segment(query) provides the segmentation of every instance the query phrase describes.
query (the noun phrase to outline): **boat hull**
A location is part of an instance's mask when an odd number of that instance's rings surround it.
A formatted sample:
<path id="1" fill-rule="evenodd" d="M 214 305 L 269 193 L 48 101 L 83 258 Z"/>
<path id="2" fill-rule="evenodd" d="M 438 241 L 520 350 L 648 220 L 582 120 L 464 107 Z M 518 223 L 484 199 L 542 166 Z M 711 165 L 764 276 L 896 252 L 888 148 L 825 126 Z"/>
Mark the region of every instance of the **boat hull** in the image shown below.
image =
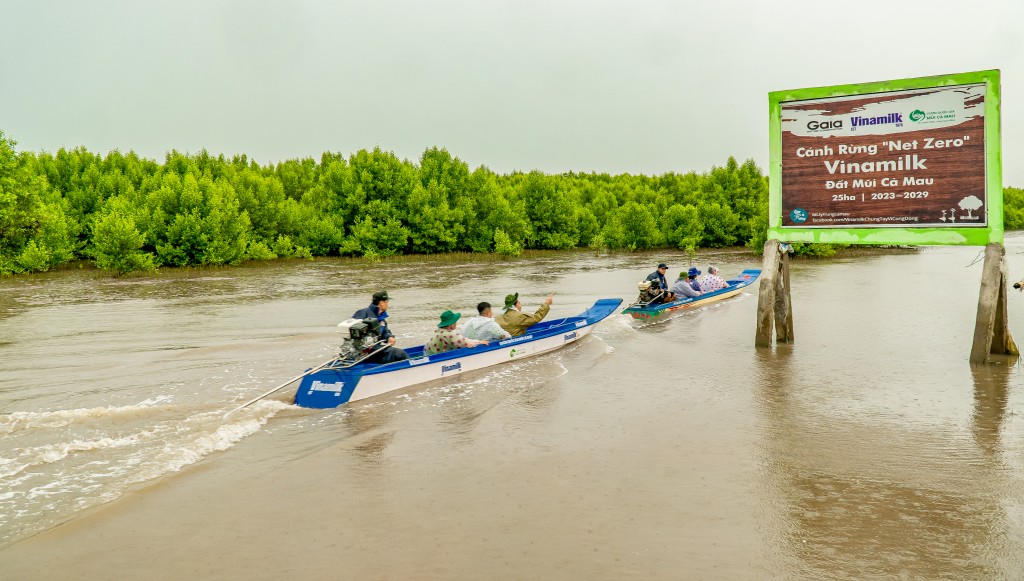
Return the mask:
<path id="1" fill-rule="evenodd" d="M 746 269 L 735 278 L 727 281 L 729 286 L 723 289 L 697 297 L 687 298 L 682 300 L 646 306 L 631 305 L 621 312 L 627 314 L 633 318 L 643 320 L 656 318 L 673 311 L 693 309 L 736 296 L 746 287 L 752 284 L 759 276 L 761 271 L 757 269 Z"/>
<path id="2" fill-rule="evenodd" d="M 349 369 L 324 369 L 304 377 L 296 392 L 295 403 L 303 407 L 320 408 L 333 408 L 347 403 L 369 398 L 414 385 L 446 378 L 550 352 L 580 340 L 591 332 L 594 325 L 616 311 L 622 303 L 621 299 L 603 299 L 579 316 L 537 324 L 525 335 L 495 342 L 483 347 L 465 348 L 429 356 L 422 356 L 422 345 L 408 349 L 410 360 L 383 365 L 362 364 Z"/>

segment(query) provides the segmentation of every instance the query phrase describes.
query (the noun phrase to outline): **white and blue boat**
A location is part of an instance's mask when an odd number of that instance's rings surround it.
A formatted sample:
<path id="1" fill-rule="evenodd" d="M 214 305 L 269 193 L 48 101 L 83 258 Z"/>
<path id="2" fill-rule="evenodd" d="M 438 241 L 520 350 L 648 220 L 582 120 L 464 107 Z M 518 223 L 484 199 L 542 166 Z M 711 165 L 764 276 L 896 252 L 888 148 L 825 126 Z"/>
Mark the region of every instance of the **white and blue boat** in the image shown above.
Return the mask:
<path id="1" fill-rule="evenodd" d="M 312 408 L 331 408 L 414 385 L 437 380 L 553 351 L 575 342 L 588 335 L 596 324 L 615 312 L 621 304 L 622 299 L 600 299 L 591 307 L 576 316 L 541 322 L 529 328 L 526 334 L 477 347 L 460 349 L 432 355 L 424 355 L 422 345 L 405 349 L 410 359 L 387 364 L 359 363 L 352 365 L 339 358 L 322 366 L 303 377 L 295 396 L 295 405 Z"/>
<path id="2" fill-rule="evenodd" d="M 623 314 L 627 314 L 636 319 L 649 319 L 658 317 L 663 314 L 682 309 L 690 309 L 702 306 L 738 295 L 743 289 L 753 283 L 761 273 L 761 269 L 748 269 L 743 271 L 736 277 L 726 281 L 728 286 L 722 289 L 704 294 L 697 297 L 689 297 L 666 303 L 647 304 L 639 303 L 633 303 L 623 310 Z"/>

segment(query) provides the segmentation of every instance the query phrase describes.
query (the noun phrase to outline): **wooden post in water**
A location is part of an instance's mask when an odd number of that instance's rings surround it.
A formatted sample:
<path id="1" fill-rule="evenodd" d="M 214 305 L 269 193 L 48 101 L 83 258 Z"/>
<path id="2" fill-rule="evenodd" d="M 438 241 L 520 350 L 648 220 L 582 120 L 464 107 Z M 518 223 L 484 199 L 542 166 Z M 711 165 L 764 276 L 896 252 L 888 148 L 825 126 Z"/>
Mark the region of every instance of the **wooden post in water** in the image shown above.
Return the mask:
<path id="1" fill-rule="evenodd" d="M 776 280 L 775 317 L 776 339 L 777 343 L 791 343 L 794 339 L 792 313 L 792 303 L 790 289 L 789 254 L 787 246 L 780 245 L 780 267 L 779 275 Z"/>
<path id="2" fill-rule="evenodd" d="M 778 240 L 769 240 L 765 243 L 760 284 L 758 296 L 757 325 L 754 346 L 767 348 L 771 346 L 771 334 L 774 326 L 778 343 L 789 343 L 794 341 L 788 253 Z"/>
<path id="3" fill-rule="evenodd" d="M 986 246 L 977 314 L 970 360 L 971 364 L 980 364 L 989 362 L 989 354 L 1000 354 L 1019 355 L 1018 349 L 1012 338 L 1008 327 L 1007 296 L 1008 269 L 1005 258 L 1005 250 L 1002 244 L 991 243 Z"/>

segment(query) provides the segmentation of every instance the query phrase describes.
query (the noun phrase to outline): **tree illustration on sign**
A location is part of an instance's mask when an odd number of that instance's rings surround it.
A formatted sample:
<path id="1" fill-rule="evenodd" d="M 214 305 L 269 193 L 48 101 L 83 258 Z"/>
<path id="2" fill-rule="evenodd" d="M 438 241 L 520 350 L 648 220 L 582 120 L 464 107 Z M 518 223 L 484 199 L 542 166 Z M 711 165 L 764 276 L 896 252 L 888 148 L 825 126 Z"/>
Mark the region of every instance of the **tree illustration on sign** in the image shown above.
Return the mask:
<path id="1" fill-rule="evenodd" d="M 962 210 L 966 210 L 968 213 L 966 218 L 972 220 L 976 218 L 971 213 L 972 210 L 976 210 L 982 207 L 983 203 L 979 198 L 973 195 L 970 195 L 960 201 L 958 205 Z"/>

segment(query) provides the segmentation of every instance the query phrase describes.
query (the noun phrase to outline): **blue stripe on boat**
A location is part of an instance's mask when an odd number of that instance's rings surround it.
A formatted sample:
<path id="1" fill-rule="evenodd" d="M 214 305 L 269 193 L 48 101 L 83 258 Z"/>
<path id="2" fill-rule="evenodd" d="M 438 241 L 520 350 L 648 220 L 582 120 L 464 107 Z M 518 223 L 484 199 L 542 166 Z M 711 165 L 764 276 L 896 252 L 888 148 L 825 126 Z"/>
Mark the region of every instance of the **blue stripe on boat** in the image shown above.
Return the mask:
<path id="1" fill-rule="evenodd" d="M 441 366 L 441 378 L 462 372 L 461 360 L 500 350 L 504 350 L 511 346 L 517 348 L 561 335 L 564 342 L 570 342 L 577 339 L 577 330 L 594 325 L 615 312 L 624 301 L 617 299 L 600 299 L 591 307 L 576 316 L 541 322 L 531 327 L 526 335 L 492 343 L 484 347 L 466 348 L 423 357 L 423 345 L 405 349 L 410 359 L 385 365 L 365 363 L 346 369 L 336 370 L 326 369 L 318 371 L 303 378 L 296 393 L 295 403 L 303 407 L 320 408 L 336 407 L 350 401 L 357 386 L 365 377 L 398 372 L 419 366 L 447 362 Z M 414 382 L 394 387 L 396 389 L 421 382 Z M 513 353 L 507 361 L 513 360 Z"/>
<path id="2" fill-rule="evenodd" d="M 750 285 L 759 277 L 761 269 L 745 269 L 737 277 L 727 280 L 728 287 L 696 297 L 690 297 L 668 303 L 660 303 L 656 305 L 644 306 L 630 306 L 623 310 L 622 314 L 628 314 L 637 319 L 645 319 L 658 316 L 664 312 L 684 308 L 691 308 L 699 306 L 703 303 L 713 302 L 710 300 L 725 294 L 732 292 Z"/>

